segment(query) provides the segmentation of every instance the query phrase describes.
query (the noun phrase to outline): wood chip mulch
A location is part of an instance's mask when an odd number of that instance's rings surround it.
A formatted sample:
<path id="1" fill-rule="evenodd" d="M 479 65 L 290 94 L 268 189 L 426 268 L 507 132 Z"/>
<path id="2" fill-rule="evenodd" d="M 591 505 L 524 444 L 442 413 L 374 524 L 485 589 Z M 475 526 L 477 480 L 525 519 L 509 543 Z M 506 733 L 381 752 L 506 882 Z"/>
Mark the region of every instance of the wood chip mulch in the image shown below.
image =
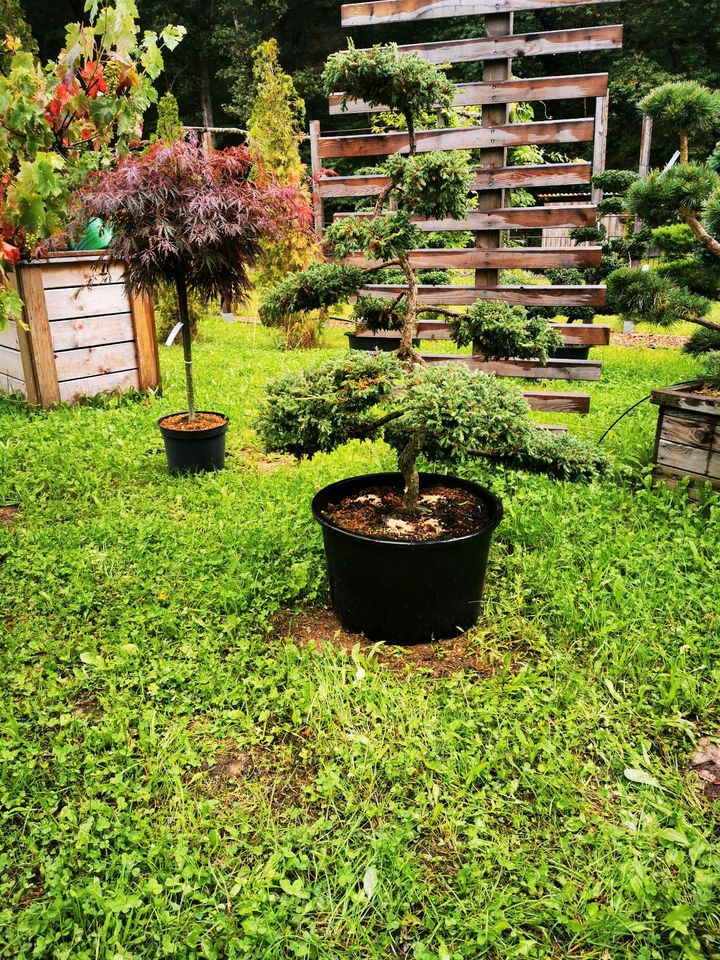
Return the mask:
<path id="1" fill-rule="evenodd" d="M 466 674 L 481 676 L 491 676 L 495 668 L 482 661 L 474 650 L 471 635 L 465 634 L 455 639 L 410 646 L 394 646 L 370 643 L 364 636 L 347 632 L 330 609 L 323 606 L 309 606 L 297 611 L 287 609 L 280 612 L 274 622 L 273 635 L 280 640 L 290 638 L 300 645 L 312 647 L 320 653 L 329 648 L 339 649 L 349 653 L 358 646 L 363 655 L 374 658 L 382 667 L 399 676 L 407 675 L 413 672 L 424 672 L 437 679 Z"/>
<path id="2" fill-rule="evenodd" d="M 611 332 L 611 345 L 618 346 L 640 347 L 650 349 L 681 349 L 690 338 L 686 336 L 663 334 L 625 333 Z"/>

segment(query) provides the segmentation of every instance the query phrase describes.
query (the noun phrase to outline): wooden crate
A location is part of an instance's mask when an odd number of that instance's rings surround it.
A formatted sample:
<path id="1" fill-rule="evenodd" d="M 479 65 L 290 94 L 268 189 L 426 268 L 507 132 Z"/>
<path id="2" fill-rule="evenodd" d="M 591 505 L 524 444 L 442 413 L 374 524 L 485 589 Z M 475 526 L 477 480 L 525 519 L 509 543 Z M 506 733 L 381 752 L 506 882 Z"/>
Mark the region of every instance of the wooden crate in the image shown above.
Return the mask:
<path id="1" fill-rule="evenodd" d="M 152 299 L 148 296 L 130 296 L 124 285 L 122 263 L 105 263 L 101 253 L 59 253 L 28 264 L 18 264 L 14 278 L 24 305 L 25 328 L 13 322 L 0 336 L 0 391 L 24 395 L 30 404 L 47 409 L 59 402 L 69 403 L 110 390 L 157 389 L 161 384 Z"/>
<path id="2" fill-rule="evenodd" d="M 660 407 L 654 455 L 655 476 L 666 480 L 671 484 L 682 478 L 690 478 L 692 487 L 710 481 L 714 489 L 720 491 L 720 398 L 707 397 L 694 392 L 701 386 L 701 382 L 691 382 L 653 392 L 652 401 Z"/>

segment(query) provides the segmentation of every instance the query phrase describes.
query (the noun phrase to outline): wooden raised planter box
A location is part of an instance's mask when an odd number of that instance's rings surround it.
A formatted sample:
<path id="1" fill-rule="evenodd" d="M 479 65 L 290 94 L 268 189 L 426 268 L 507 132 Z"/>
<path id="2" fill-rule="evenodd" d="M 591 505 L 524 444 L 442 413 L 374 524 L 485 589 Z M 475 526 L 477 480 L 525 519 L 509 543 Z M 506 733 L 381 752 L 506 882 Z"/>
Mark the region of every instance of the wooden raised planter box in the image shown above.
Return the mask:
<path id="1" fill-rule="evenodd" d="M 19 262 L 14 273 L 18 291 L 23 300 L 26 329 L 15 323 L 0 333 L 0 391 L 24 395 L 30 404 L 47 409 L 60 402 L 70 403 L 108 391 L 135 389 L 141 390 L 156 389 L 161 385 L 152 298 L 129 296 L 124 284 L 122 263 L 111 263 L 106 271 L 102 270 L 102 252 L 74 253 L 62 252 L 28 264 Z"/>
<path id="2" fill-rule="evenodd" d="M 652 402 L 660 407 L 654 457 L 656 477 L 665 479 L 671 483 L 686 477 L 693 481 L 691 489 L 709 481 L 715 490 L 720 491 L 720 384 L 717 385 L 718 397 L 706 396 L 695 391 L 703 387 L 706 381 L 695 381 L 652 392 Z"/>

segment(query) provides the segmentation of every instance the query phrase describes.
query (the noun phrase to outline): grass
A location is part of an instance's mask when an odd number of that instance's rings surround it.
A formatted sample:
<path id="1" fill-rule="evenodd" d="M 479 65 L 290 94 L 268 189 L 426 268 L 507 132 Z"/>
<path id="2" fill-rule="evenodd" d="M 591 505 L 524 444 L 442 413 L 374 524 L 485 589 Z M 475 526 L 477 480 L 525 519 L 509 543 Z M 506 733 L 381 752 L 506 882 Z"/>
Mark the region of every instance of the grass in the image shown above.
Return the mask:
<path id="1" fill-rule="evenodd" d="M 0 401 L 0 503 L 21 503 L 16 521 L 0 528 L 2 694 L 0 703 L 0 957 L 16 960 L 148 960 L 158 958 L 331 958 L 461 960 L 480 958 L 701 959 L 720 956 L 718 810 L 702 799 L 687 768 L 694 743 L 718 732 L 720 681 L 718 620 L 720 507 L 712 500 L 697 506 L 647 479 L 656 410 L 644 403 L 611 433 L 606 443 L 617 459 L 617 471 L 605 481 L 581 487 L 472 463 L 464 473 L 488 482 L 508 507 L 493 555 L 482 620 L 471 642 L 493 673 L 436 679 L 421 672 L 398 677 L 358 651 L 318 653 L 268 629 L 280 606 L 326 598 L 321 539 L 309 516 L 310 494 L 329 481 L 392 464 L 387 447 L 358 444 L 303 464 L 264 460 L 251 428 L 267 377 L 345 348 L 339 332 L 312 356 L 278 352 L 263 329 L 212 322 L 197 350 L 198 384 L 205 408 L 226 410 L 232 418 L 229 468 L 219 475 L 179 480 L 166 476 L 155 420 L 183 406 L 180 351 L 163 349 L 164 398 L 114 401 L 32 415 L 13 401 Z M 653 388 L 693 377 L 694 362 L 674 351 L 606 348 L 603 380 L 589 387 L 594 409 L 588 418 L 559 418 L 595 440 L 621 412 Z"/>

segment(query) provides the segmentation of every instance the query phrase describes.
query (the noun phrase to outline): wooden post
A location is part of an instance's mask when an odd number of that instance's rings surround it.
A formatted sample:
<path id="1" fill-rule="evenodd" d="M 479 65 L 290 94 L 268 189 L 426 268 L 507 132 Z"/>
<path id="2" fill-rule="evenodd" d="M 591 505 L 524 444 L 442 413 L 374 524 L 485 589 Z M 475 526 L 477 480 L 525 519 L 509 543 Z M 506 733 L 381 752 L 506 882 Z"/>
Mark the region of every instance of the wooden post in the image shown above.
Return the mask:
<path id="1" fill-rule="evenodd" d="M 639 174 L 641 178 L 647 177 L 650 167 L 650 158 L 652 142 L 653 122 L 652 117 L 644 116 L 642 125 L 639 170 Z"/>
<path id="2" fill-rule="evenodd" d="M 60 402 L 60 393 L 51 332 L 48 316 L 41 266 L 23 265 L 19 272 L 19 281 L 20 293 L 25 306 L 24 315 L 28 330 L 31 348 L 34 379 L 38 402 L 45 410 Z"/>
<path id="3" fill-rule="evenodd" d="M 320 121 L 311 121 L 310 128 L 311 170 L 313 178 L 319 177 L 323 168 L 322 161 L 319 156 L 318 143 L 321 133 Z M 316 183 L 313 180 L 313 189 L 312 189 L 315 226 L 315 231 L 319 239 L 322 239 L 324 228 L 324 206 L 322 197 Z"/>
<path id="4" fill-rule="evenodd" d="M 156 389 L 161 382 L 157 341 L 154 319 L 154 313 L 152 297 L 150 292 L 139 295 L 131 295 L 130 300 L 133 326 L 135 334 L 138 370 L 139 390 L 144 391 L 150 389 Z"/>
<path id="5" fill-rule="evenodd" d="M 593 174 L 603 172 L 606 168 L 607 143 L 609 111 L 609 94 L 596 99 L 595 127 L 594 136 L 593 161 Z M 591 198 L 593 203 L 597 203 L 602 197 L 602 191 L 593 186 Z"/>
<path id="6" fill-rule="evenodd" d="M 39 402 L 31 345 L 27 330 L 21 324 L 16 324 L 18 346 L 20 353 L 27 401 L 30 406 L 37 406 Z M 8 272 L 7 281 L 11 288 L 22 298 L 18 274 L 17 270 Z"/>
<path id="7" fill-rule="evenodd" d="M 513 14 L 493 14 L 485 17 L 485 37 L 511 36 L 513 28 Z M 483 81 L 488 82 L 509 80 L 511 75 L 512 59 L 485 61 L 483 68 Z M 490 128 L 507 123 L 509 119 L 509 105 L 505 103 L 482 106 L 482 127 Z M 505 190 L 489 189 L 480 192 L 478 198 L 478 210 L 485 212 L 501 208 L 505 205 Z M 506 165 L 507 151 L 505 147 L 491 147 L 480 151 L 480 165 L 482 169 L 502 167 Z M 476 232 L 475 245 L 477 249 L 495 249 L 501 246 L 502 234 L 500 230 Z M 498 286 L 500 272 L 496 269 L 476 269 L 475 274 L 475 287 L 481 289 Z M 474 343 L 473 352 L 480 352 Z"/>

